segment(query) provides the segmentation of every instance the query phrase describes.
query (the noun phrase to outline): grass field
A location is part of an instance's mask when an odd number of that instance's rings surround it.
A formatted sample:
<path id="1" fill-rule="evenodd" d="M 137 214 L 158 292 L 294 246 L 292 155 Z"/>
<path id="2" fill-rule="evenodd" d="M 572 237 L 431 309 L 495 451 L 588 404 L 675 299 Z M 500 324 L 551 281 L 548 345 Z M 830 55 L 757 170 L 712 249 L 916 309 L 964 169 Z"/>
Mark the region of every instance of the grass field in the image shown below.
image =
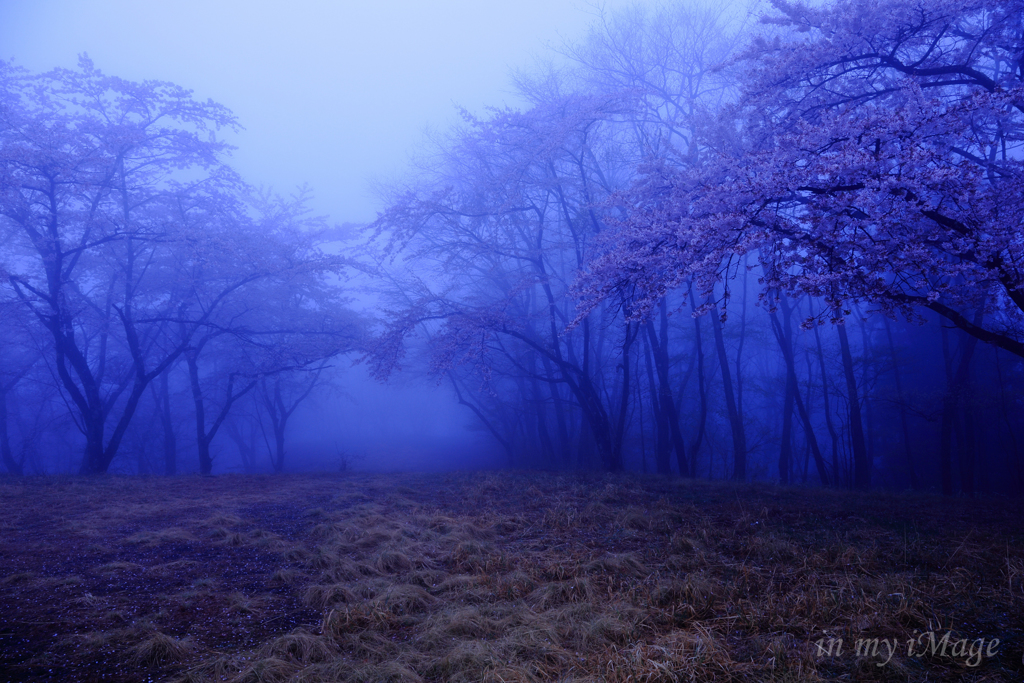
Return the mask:
<path id="1" fill-rule="evenodd" d="M 491 472 L 466 474 L 324 475 L 4 480 L 0 488 L 0 681 L 468 681 L 1024 681 L 1024 504 L 1015 500 L 951 500 L 922 495 L 856 494 L 642 477 Z"/>

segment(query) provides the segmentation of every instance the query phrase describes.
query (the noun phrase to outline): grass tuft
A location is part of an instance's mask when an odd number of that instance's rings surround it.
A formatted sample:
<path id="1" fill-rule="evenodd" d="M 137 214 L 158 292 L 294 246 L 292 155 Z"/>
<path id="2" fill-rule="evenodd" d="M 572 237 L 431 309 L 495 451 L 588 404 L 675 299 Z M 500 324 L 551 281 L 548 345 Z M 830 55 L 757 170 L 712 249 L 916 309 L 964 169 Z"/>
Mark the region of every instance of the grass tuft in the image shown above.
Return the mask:
<path id="1" fill-rule="evenodd" d="M 414 564 L 405 553 L 393 550 L 384 550 L 378 554 L 373 563 L 374 568 L 381 573 L 394 574 L 412 569 Z"/>
<path id="2" fill-rule="evenodd" d="M 301 665 L 330 662 L 338 655 L 339 650 L 335 642 L 329 638 L 313 635 L 302 629 L 298 629 L 289 634 L 276 638 L 262 648 L 259 653 L 262 658 L 273 658 Z"/>
<path id="3" fill-rule="evenodd" d="M 303 604 L 321 610 L 335 605 L 339 603 L 353 603 L 357 601 L 356 595 L 346 586 L 342 584 L 324 585 L 313 584 L 307 587 L 302 598 Z"/>
<path id="4" fill-rule="evenodd" d="M 130 660 L 134 664 L 145 667 L 153 667 L 182 661 L 190 655 L 193 649 L 193 644 L 187 639 L 179 640 L 158 632 L 152 634 L 141 642 L 131 648 Z"/>
<path id="5" fill-rule="evenodd" d="M 249 665 L 236 676 L 230 679 L 231 683 L 283 683 L 291 678 L 298 668 L 296 664 L 274 657 L 266 657 L 258 660 Z"/>
<path id="6" fill-rule="evenodd" d="M 385 609 L 398 616 L 423 612 L 438 600 L 418 586 L 410 585 L 396 585 L 388 588 L 380 597 L 375 600 L 375 605 Z"/>

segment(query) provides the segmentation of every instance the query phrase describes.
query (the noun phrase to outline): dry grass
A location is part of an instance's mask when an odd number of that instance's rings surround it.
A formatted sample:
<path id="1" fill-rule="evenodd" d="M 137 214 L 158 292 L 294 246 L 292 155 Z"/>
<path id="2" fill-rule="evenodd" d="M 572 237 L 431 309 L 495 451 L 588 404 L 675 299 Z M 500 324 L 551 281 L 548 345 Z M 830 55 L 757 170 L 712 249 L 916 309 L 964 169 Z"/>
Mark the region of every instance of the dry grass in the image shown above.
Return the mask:
<path id="1" fill-rule="evenodd" d="M 154 633 L 132 648 L 130 661 L 134 664 L 146 668 L 154 667 L 169 663 L 174 663 L 184 660 L 190 653 L 193 648 L 189 641 L 176 639 L 160 633 Z"/>
<path id="2" fill-rule="evenodd" d="M 396 681 L 815 681 L 832 680 L 991 681 L 1024 679 L 1024 527 L 1020 502 L 949 500 L 928 496 L 866 495 L 646 478 L 490 473 L 486 474 L 26 480 L 0 484 L 0 613 L 9 616 L 0 632 L 0 667 L 12 680 L 242 682 Z M 928 632 L 951 633 L 948 655 L 907 656 L 906 642 Z M 971 667 L 957 641 L 1000 638 L 996 654 Z M 891 657 L 853 650 L 858 638 L 899 642 Z M 843 652 L 822 657 L 815 642 L 823 638 L 843 638 Z"/>

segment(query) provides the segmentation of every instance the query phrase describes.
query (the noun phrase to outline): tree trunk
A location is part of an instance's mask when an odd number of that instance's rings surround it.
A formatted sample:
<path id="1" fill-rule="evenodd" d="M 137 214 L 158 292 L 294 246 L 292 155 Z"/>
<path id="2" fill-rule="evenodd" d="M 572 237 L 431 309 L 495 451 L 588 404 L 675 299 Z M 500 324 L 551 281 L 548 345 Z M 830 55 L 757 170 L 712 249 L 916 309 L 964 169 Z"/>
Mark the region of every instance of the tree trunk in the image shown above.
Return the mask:
<path id="1" fill-rule="evenodd" d="M 165 476 L 172 476 L 176 474 L 177 468 L 177 461 L 176 436 L 172 419 L 167 372 L 161 375 L 158 389 L 159 393 L 158 409 L 163 431 L 164 470 Z"/>
<path id="2" fill-rule="evenodd" d="M 871 385 L 869 375 L 870 366 L 869 359 L 874 357 L 867 325 L 867 318 L 859 314 L 859 310 L 854 308 L 860 323 L 859 328 L 861 332 L 863 363 L 861 389 L 862 387 L 863 411 L 865 430 L 865 439 L 866 459 L 867 463 L 874 463 L 876 451 L 875 446 L 875 437 L 874 404 L 867 388 Z"/>
<path id="3" fill-rule="evenodd" d="M 897 392 L 897 398 L 899 406 L 905 461 L 912 490 L 916 490 L 920 488 L 914 464 L 908 422 L 907 407 L 902 384 L 902 375 L 896 353 L 889 317 L 884 317 L 884 321 Z"/>
<path id="4" fill-rule="evenodd" d="M 833 486 L 838 487 L 843 485 L 838 451 L 839 447 L 839 436 L 832 420 L 832 416 L 829 404 L 829 395 L 827 383 L 827 375 L 822 345 L 817 325 L 814 325 L 814 331 L 822 384 L 823 400 L 823 406 L 827 429 L 831 440 L 831 454 L 832 474 L 831 481 Z"/>
<path id="5" fill-rule="evenodd" d="M 746 477 L 746 463 L 747 451 L 746 438 L 741 416 L 738 410 L 734 394 L 729 363 L 725 347 L 720 317 L 717 312 L 712 317 L 713 328 L 724 390 L 727 409 L 731 427 L 734 450 L 734 461 L 733 480 L 744 481 Z"/>
<path id="6" fill-rule="evenodd" d="M 309 382 L 296 398 L 289 403 L 285 401 L 281 389 L 281 381 L 280 376 L 275 377 L 274 384 L 273 397 L 267 392 L 265 381 L 263 387 L 263 396 L 264 404 L 271 419 L 275 440 L 275 452 L 272 456 L 272 463 L 275 473 L 282 473 L 285 453 L 284 446 L 285 435 L 287 424 L 291 416 L 302 402 L 311 394 L 312 390 L 316 387 L 324 367 L 322 364 L 317 370 L 311 372 L 311 378 Z M 466 401 L 464 404 L 470 407 L 482 418 L 482 413 L 474 406 Z M 453 377 L 449 374 L 461 402 L 462 398 L 457 386 Z M 513 453 L 510 444 L 507 448 L 510 463 L 512 461 Z M 257 383 L 254 379 L 250 387 Z M 484 421 L 490 428 L 490 422 Z M 496 436 L 498 431 L 492 431 Z"/>
<path id="7" fill-rule="evenodd" d="M 969 396 L 965 396 L 963 408 L 963 425 L 960 431 L 961 437 L 958 441 L 958 455 L 961 486 L 961 491 L 968 496 L 973 496 L 975 492 L 975 468 L 977 448 L 977 436 L 975 428 L 974 413 Z"/>
<path id="8" fill-rule="evenodd" d="M 856 489 L 865 490 L 870 489 L 871 479 L 871 464 L 868 457 L 856 381 L 851 353 L 845 324 L 841 323 L 838 328 L 844 372 L 849 400 L 849 414 L 851 434 L 851 443 L 854 460 L 854 485 Z"/>
<path id="9" fill-rule="evenodd" d="M 659 306 L 660 312 L 660 341 L 657 358 L 661 360 L 655 364 L 659 371 L 659 384 L 664 397 L 663 405 L 669 425 L 671 438 L 677 461 L 677 466 L 680 476 L 685 477 L 690 476 L 686 453 L 685 445 L 679 423 L 679 411 L 676 407 L 671 388 L 669 372 L 670 368 L 668 316 L 666 299 L 662 298 Z"/>
<path id="10" fill-rule="evenodd" d="M 966 335 L 962 338 L 960 346 L 960 359 L 954 372 L 952 365 L 953 361 L 949 345 L 948 332 L 945 326 L 940 323 L 942 339 L 942 344 L 947 380 L 947 390 L 943 400 L 940 437 L 940 461 L 942 490 L 944 495 L 952 495 L 954 491 L 952 464 L 952 434 L 957 417 L 956 412 L 962 398 L 968 379 L 971 361 L 978 339 L 972 335 Z M 982 316 L 979 314 L 975 316 L 975 325 L 980 325 Z M 959 443 L 963 444 L 964 439 L 962 435 Z M 963 472 L 964 464 L 960 463 Z M 963 445 L 960 452 L 964 453 Z M 961 481 L 962 488 L 965 483 Z"/>
<path id="11" fill-rule="evenodd" d="M 2 460 L 9 474 L 17 476 L 23 476 L 24 472 L 24 459 L 19 462 L 14 458 L 10 444 L 8 426 L 8 408 L 7 399 L 8 391 L 4 388 L 0 388 L 0 452 L 2 452 Z"/>
<path id="12" fill-rule="evenodd" d="M 644 340 L 644 355 L 650 394 L 650 398 L 656 429 L 655 461 L 657 474 L 666 476 L 671 474 L 670 458 L 671 446 L 669 435 L 669 428 L 661 402 L 662 396 L 656 384 L 651 357 L 651 346 L 653 345 L 652 324 L 646 323 L 648 334 Z"/>
<path id="13" fill-rule="evenodd" d="M 1012 465 L 1008 462 L 1008 468 L 1012 468 L 1014 475 L 1011 490 L 1013 496 L 1020 496 L 1024 491 L 1024 468 L 1022 464 L 1024 456 L 1010 416 L 1009 408 L 1011 400 L 1006 391 L 1006 386 L 1002 369 L 1000 352 L 995 350 L 995 359 L 996 378 L 1000 389 L 1000 411 L 1005 425 L 1010 448 L 1006 449 L 1008 454 L 1008 460 L 1012 459 Z"/>
<path id="14" fill-rule="evenodd" d="M 794 373 L 786 371 L 786 385 L 783 412 L 783 421 L 778 468 L 779 467 L 780 482 L 787 486 L 790 482 L 793 437 L 792 432 L 792 418 L 794 402 L 794 395 L 797 391 Z"/>
<path id="15" fill-rule="evenodd" d="M 638 380 L 635 384 L 636 388 L 636 404 L 638 415 L 641 464 L 641 469 L 644 474 L 648 473 L 646 429 L 645 421 L 642 382 Z M 635 373 L 640 376 L 640 354 L 638 353 L 635 361 L 636 365 L 634 369 Z"/>
<path id="16" fill-rule="evenodd" d="M 625 429 L 628 413 L 631 385 L 630 366 L 630 350 L 635 337 L 639 330 L 639 325 L 635 326 L 627 321 L 622 347 L 622 380 L 620 396 L 619 412 L 615 429 L 614 446 L 615 453 L 621 458 Z"/>
<path id="17" fill-rule="evenodd" d="M 668 327 L 667 302 L 663 297 L 659 302 L 660 336 L 656 334 L 653 321 L 647 321 L 647 331 L 651 342 L 658 379 L 659 407 L 663 416 L 660 424 L 667 429 L 666 439 L 675 454 L 680 476 L 689 476 L 685 446 L 678 422 L 678 412 L 672 392 L 669 374 Z"/>
<path id="18" fill-rule="evenodd" d="M 559 442 L 559 455 L 561 468 L 570 468 L 571 439 L 569 433 L 567 419 L 559 387 L 551 363 L 545 354 L 541 354 L 541 360 L 545 371 L 545 375 L 548 379 L 548 385 L 554 411 Z"/>
<path id="19" fill-rule="evenodd" d="M 225 424 L 229 438 L 234 442 L 241 458 L 244 471 L 249 474 L 255 472 L 255 468 L 256 458 L 255 435 L 254 431 L 250 428 L 248 438 L 242 432 L 236 421 L 228 421 Z"/>
<path id="20" fill-rule="evenodd" d="M 212 459 L 209 448 L 209 442 L 206 431 L 205 406 L 198 373 L 197 352 L 190 351 L 185 354 L 194 406 L 195 416 L 195 426 L 197 449 L 201 475 L 208 475 L 212 474 Z"/>
<path id="21" fill-rule="evenodd" d="M 579 450 L 590 461 L 590 446 L 595 450 L 598 459 L 603 467 L 611 472 L 620 472 L 623 468 L 621 454 L 614 453 L 612 427 L 600 395 L 595 388 L 589 375 L 583 372 L 578 372 L 578 380 L 573 380 L 570 373 L 566 372 L 562 374 L 577 400 L 581 410 L 586 429 L 590 433 L 585 437 L 581 434 L 580 443 L 588 448 Z"/>
<path id="22" fill-rule="evenodd" d="M 692 476 L 697 477 L 697 454 L 703 442 L 705 431 L 708 411 L 707 394 L 707 381 L 705 375 L 705 362 L 700 321 L 700 316 L 694 316 L 695 334 L 695 348 L 697 356 L 698 389 L 700 404 L 697 435 L 690 450 L 691 454 L 691 464 L 690 471 Z M 692 310 L 696 309 L 695 299 L 691 285 L 689 293 Z M 711 477 L 711 468 L 709 463 L 709 480 Z"/>
<path id="23" fill-rule="evenodd" d="M 236 393 L 234 389 L 235 374 L 231 374 L 228 378 L 224 401 L 212 425 L 207 429 L 203 394 L 199 378 L 197 357 L 207 340 L 203 340 L 196 348 L 190 350 L 185 354 L 189 375 L 195 410 L 197 445 L 201 474 L 208 475 L 212 473 L 212 457 L 210 451 L 210 444 L 226 419 L 234 402 L 253 388 L 258 383 L 256 379 L 251 380 L 247 385 Z"/>
<path id="24" fill-rule="evenodd" d="M 542 458 L 542 467 L 552 467 L 555 463 L 555 455 L 553 442 L 551 438 L 547 422 L 547 407 L 536 377 L 531 377 L 530 383 L 536 430 Z"/>
<path id="25" fill-rule="evenodd" d="M 458 403 L 467 407 L 472 411 L 504 449 L 508 466 L 511 467 L 514 460 L 514 453 L 511 443 L 500 432 L 490 419 L 476 405 L 465 398 L 460 389 L 453 373 L 449 371 L 448 376 L 456 393 Z M 281 472 L 283 468 L 284 450 L 284 428 L 278 424 L 280 420 L 277 405 L 280 394 L 279 389 L 276 389 L 276 399 L 270 399 L 265 396 L 265 404 L 271 419 L 275 436 L 276 454 L 271 454 L 271 462 L 275 473 Z"/>
<path id="26" fill-rule="evenodd" d="M 86 439 L 86 443 L 83 460 L 80 467 L 79 473 L 83 475 L 93 475 L 102 474 L 107 471 L 104 454 L 104 422 L 103 411 L 94 406 L 90 406 L 88 410 L 84 411 L 81 415 Z"/>
<path id="27" fill-rule="evenodd" d="M 799 393 L 791 335 L 791 309 L 783 298 L 780 302 L 783 308 L 785 325 L 780 322 L 776 313 L 772 311 L 770 315 L 774 333 L 782 351 L 787 373 L 784 425 L 783 432 L 789 432 L 790 445 L 785 454 L 787 462 L 791 460 L 792 446 L 792 431 L 791 424 L 793 403 L 795 403 L 804 427 L 805 438 L 814 458 L 820 481 L 825 486 L 830 485 L 823 457 L 814 432 L 805 403 Z M 780 452 L 780 462 L 784 454 Z M 784 441 L 783 448 L 787 448 Z"/>
<path id="28" fill-rule="evenodd" d="M 285 430 L 285 426 L 283 422 L 273 421 L 275 444 L 275 456 L 273 460 L 273 471 L 278 474 L 283 472 L 283 466 L 285 454 L 285 446 L 284 442 Z"/>

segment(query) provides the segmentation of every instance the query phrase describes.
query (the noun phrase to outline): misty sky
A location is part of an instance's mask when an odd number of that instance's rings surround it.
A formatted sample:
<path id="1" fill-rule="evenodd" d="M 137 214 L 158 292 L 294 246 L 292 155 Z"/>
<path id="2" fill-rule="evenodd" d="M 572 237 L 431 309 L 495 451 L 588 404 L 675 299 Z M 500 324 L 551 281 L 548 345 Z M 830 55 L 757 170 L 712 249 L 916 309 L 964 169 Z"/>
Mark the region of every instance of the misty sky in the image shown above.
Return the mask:
<path id="1" fill-rule="evenodd" d="M 509 70 L 529 66 L 547 45 L 580 36 L 598 11 L 584 0 L 294 0 L 288 3 L 270 0 L 0 0 L 0 56 L 36 72 L 74 64 L 85 51 L 102 71 L 127 78 L 168 80 L 193 89 L 198 97 L 215 99 L 233 110 L 246 130 L 237 137 L 233 165 L 252 183 L 270 185 L 284 193 L 307 181 L 316 195 L 315 209 L 339 221 L 371 221 L 377 208 L 367 180 L 398 175 L 428 126 L 442 128 L 455 117 L 455 104 L 477 111 L 483 106 L 514 102 L 507 93 Z M 608 10 L 628 4 L 627 0 L 604 3 Z"/>

